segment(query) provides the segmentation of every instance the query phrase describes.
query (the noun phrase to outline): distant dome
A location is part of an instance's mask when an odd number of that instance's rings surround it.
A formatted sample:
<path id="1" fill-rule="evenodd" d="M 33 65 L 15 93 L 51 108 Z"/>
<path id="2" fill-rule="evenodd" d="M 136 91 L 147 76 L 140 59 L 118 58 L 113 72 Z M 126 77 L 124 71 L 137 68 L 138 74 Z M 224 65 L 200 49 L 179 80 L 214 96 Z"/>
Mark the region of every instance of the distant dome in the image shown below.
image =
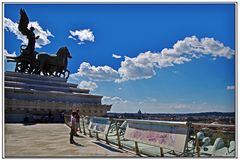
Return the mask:
<path id="1" fill-rule="evenodd" d="M 142 114 L 141 110 L 139 108 L 138 113 L 138 114 Z"/>

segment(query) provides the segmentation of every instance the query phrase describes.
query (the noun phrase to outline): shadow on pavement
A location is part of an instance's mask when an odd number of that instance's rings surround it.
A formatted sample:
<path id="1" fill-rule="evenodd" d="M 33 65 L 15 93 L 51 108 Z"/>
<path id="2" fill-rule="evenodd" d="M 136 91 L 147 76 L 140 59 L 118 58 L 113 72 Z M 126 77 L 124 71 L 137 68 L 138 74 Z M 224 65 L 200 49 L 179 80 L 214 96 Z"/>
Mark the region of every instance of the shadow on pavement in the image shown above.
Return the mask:
<path id="1" fill-rule="evenodd" d="M 75 142 L 74 141 L 73 145 L 81 147 L 85 147 L 79 143 Z"/>
<path id="2" fill-rule="evenodd" d="M 23 123 L 24 126 L 35 125 L 37 123 L 32 123 L 28 122 L 30 123 Z"/>
<path id="3" fill-rule="evenodd" d="M 103 144 L 99 142 L 92 142 L 100 146 L 113 152 L 117 152 L 124 153 L 122 152 L 107 145 Z"/>
<path id="4" fill-rule="evenodd" d="M 80 135 L 74 135 L 74 137 L 81 138 L 86 138 Z"/>

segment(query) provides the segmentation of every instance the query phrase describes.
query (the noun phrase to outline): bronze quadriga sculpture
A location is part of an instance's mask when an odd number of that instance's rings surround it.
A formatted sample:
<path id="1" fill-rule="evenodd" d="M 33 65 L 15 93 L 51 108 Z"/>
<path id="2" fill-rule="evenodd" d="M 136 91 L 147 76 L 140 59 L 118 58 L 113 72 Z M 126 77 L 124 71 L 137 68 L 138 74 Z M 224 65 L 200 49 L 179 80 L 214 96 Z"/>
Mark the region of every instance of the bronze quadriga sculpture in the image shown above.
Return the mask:
<path id="1" fill-rule="evenodd" d="M 53 76 L 60 77 L 68 79 L 70 72 L 67 68 L 68 60 L 68 58 L 72 58 L 68 49 L 65 47 L 60 48 L 56 54 L 57 55 L 49 55 L 45 53 L 39 53 L 35 51 L 35 45 L 36 41 L 39 37 L 40 36 L 35 36 L 34 32 L 35 28 L 31 26 L 28 30 L 29 19 L 26 13 L 22 8 L 20 11 L 20 19 L 19 23 L 18 28 L 21 33 L 27 37 L 28 41 L 28 45 L 21 45 L 20 48 L 20 55 L 16 57 L 7 57 L 7 61 L 10 62 L 16 62 L 15 72 L 19 72 L 33 74 L 41 74 L 49 76 Z"/>

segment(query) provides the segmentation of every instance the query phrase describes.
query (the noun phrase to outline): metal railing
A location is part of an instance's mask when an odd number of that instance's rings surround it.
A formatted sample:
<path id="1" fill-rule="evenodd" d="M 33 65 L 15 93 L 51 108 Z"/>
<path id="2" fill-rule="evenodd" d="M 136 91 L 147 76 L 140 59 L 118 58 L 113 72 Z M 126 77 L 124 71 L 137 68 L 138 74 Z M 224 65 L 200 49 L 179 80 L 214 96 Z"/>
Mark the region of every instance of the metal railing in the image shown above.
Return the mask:
<path id="1" fill-rule="evenodd" d="M 92 138 L 96 138 L 97 141 L 105 141 L 106 144 L 111 144 L 115 145 L 120 149 L 124 148 L 135 152 L 138 156 L 145 155 L 151 157 L 169 156 L 200 157 L 224 157 L 226 156 L 235 157 L 236 145 L 231 145 L 229 144 L 235 142 L 235 125 L 216 124 L 196 123 L 190 123 L 190 129 L 189 134 L 187 138 L 187 143 L 185 153 L 178 153 L 174 151 L 169 149 L 161 148 L 142 143 L 132 141 L 124 139 L 124 135 L 126 128 L 126 122 L 125 124 L 126 119 L 119 119 L 111 118 L 111 123 L 108 134 L 106 135 L 94 132 L 88 129 L 89 121 L 91 117 L 87 117 L 81 116 L 80 123 L 82 134 L 87 135 Z M 70 120 L 70 116 L 65 116 L 65 122 L 67 125 Z M 208 140 L 208 144 L 207 146 L 203 140 Z M 229 154 L 225 155 L 225 151 L 229 151 Z M 230 147 L 233 147 L 231 153 L 229 150 Z M 200 136 L 204 133 L 204 137 Z M 217 145 L 221 144 L 221 146 Z"/>

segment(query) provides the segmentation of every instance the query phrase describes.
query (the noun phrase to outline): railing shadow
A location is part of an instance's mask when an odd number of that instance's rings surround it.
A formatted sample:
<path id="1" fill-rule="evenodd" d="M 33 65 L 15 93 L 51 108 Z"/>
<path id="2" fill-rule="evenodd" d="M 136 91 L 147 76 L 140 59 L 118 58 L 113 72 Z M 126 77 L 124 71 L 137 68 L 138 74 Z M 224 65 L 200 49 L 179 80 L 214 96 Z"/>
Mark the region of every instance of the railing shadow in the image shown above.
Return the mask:
<path id="1" fill-rule="evenodd" d="M 103 144 L 99 142 L 92 142 L 110 151 L 115 152 L 123 153 L 123 152 L 117 149 L 115 149 L 107 145 Z"/>

